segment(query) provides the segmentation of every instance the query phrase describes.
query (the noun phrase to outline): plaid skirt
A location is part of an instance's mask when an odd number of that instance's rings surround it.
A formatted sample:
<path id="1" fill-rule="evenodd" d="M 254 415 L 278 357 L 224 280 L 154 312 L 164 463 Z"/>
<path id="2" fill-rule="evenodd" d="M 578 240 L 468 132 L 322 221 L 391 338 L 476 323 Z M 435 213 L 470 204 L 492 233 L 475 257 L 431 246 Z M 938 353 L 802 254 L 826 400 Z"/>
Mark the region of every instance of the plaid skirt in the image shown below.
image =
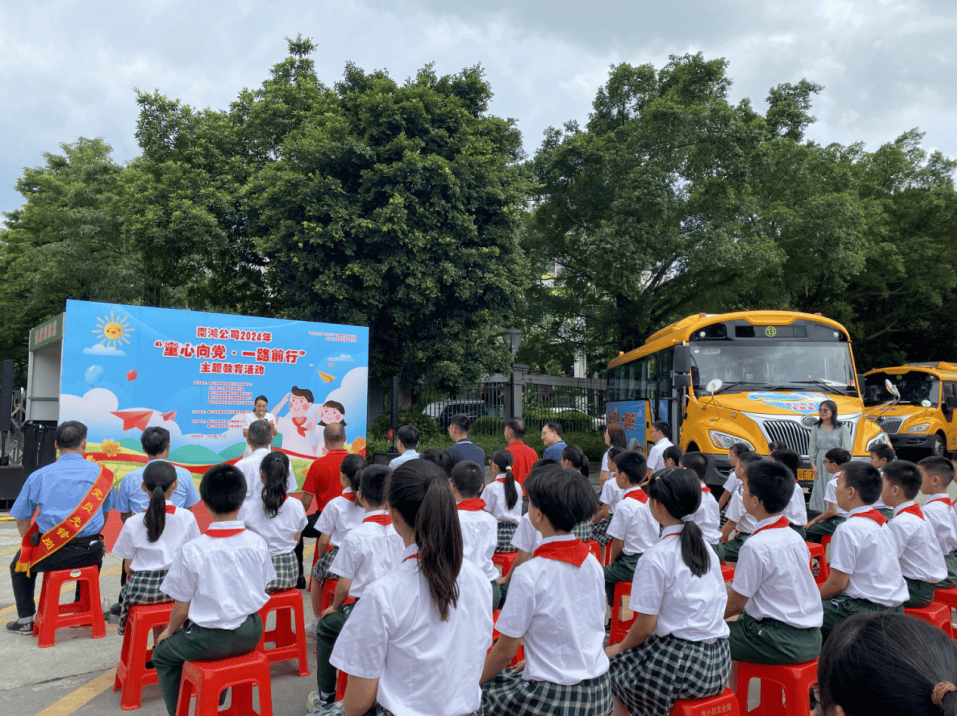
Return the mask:
<path id="1" fill-rule="evenodd" d="M 663 637 L 652 635 L 646 642 L 636 648 L 625 651 L 612 658 L 609 672 L 612 692 L 627 708 L 631 716 L 668 716 L 677 699 L 700 699 L 720 694 L 727 683 L 731 666 L 729 642 L 727 638 L 718 639 L 712 644 L 683 640 L 670 635 Z"/>
<path id="2" fill-rule="evenodd" d="M 271 560 L 277 576 L 274 580 L 267 584 L 266 591 L 269 592 L 287 589 L 295 587 L 297 583 L 299 566 L 297 557 L 294 551 L 293 552 L 272 556 Z"/>
<path id="3" fill-rule="evenodd" d="M 483 704 L 485 716 L 507 715 L 512 716 L 604 716 L 610 712 L 612 704 L 608 673 L 572 685 L 560 685 L 545 681 L 529 682 L 524 680 L 521 674 L 507 668 L 483 686 Z"/>
<path id="4" fill-rule="evenodd" d="M 344 701 L 338 701 L 315 711 L 310 712 L 307 716 L 345 716 Z M 392 712 L 386 709 L 377 702 L 374 705 L 364 716 L 394 716 Z M 468 716 L 482 716 L 482 708 Z"/>
<path id="5" fill-rule="evenodd" d="M 590 521 L 586 520 L 573 527 L 572 533 L 581 541 L 586 542 L 591 539 L 592 525 Z"/>
<path id="6" fill-rule="evenodd" d="M 118 633 L 123 636 L 130 608 L 136 605 L 151 605 L 174 601 L 171 597 L 160 591 L 160 587 L 169 570 L 159 570 L 157 571 L 142 571 L 133 573 L 122 587 L 120 596 L 121 608 L 118 627 Z"/>
<path id="7" fill-rule="evenodd" d="M 516 531 L 517 527 L 514 523 L 503 521 L 498 521 L 498 540 L 495 553 L 508 552 L 514 552 L 516 548 L 511 545 L 511 541 Z"/>
<path id="8" fill-rule="evenodd" d="M 313 579 L 321 582 L 327 579 L 338 579 L 338 575 L 330 574 L 329 570 L 338 552 L 339 547 L 334 547 L 320 557 L 313 567 L 312 574 Z"/>
<path id="9" fill-rule="evenodd" d="M 604 546 L 613 540 L 613 537 L 607 534 L 607 529 L 611 522 L 612 515 L 610 515 L 605 518 L 596 522 L 591 524 L 591 535 L 590 539 L 597 541 L 600 545 Z"/>

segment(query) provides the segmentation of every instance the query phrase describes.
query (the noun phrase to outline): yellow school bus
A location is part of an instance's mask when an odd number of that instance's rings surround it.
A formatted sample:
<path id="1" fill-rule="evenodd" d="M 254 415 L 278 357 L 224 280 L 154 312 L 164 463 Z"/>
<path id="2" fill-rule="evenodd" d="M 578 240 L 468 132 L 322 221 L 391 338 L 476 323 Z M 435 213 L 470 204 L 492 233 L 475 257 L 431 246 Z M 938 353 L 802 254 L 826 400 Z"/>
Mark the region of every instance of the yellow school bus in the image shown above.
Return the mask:
<path id="1" fill-rule="evenodd" d="M 748 311 L 715 315 L 701 314 L 690 316 L 651 335 L 642 347 L 620 355 L 608 365 L 607 421 L 622 423 L 631 445 L 647 446 L 651 423 L 660 420 L 670 423 L 674 442 L 686 451 L 697 450 L 707 455 L 714 469 L 708 481 L 721 485 L 731 469 L 726 456 L 731 445 L 741 442 L 766 455 L 770 441 L 782 441 L 803 457 L 802 481 L 812 479 L 807 459 L 811 426 L 818 420 L 819 404 L 832 399 L 838 407 L 838 418 L 852 429 L 852 455 L 865 460 L 872 445 L 890 441 L 876 422 L 863 419 L 864 407 L 857 383 L 850 338 L 843 325 L 819 315 L 780 311 Z"/>
<path id="2" fill-rule="evenodd" d="M 957 405 L 957 364 L 944 362 L 910 363 L 900 366 L 870 370 L 865 374 L 862 389 L 866 415 L 887 433 L 895 451 L 910 451 L 914 457 L 930 455 L 946 455 L 948 451 L 957 450 L 957 421 L 954 416 Z"/>

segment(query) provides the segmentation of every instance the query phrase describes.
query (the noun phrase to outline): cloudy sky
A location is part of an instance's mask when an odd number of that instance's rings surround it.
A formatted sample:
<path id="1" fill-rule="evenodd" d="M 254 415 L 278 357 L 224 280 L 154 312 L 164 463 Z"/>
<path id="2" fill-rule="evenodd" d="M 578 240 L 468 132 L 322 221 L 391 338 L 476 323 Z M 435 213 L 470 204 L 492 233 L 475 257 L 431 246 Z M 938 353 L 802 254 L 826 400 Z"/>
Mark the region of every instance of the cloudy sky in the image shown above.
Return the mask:
<path id="1" fill-rule="evenodd" d="M 925 132 L 924 146 L 957 159 L 957 4 L 952 0 L 615 0 L 588 2 L 560 0 L 485 0 L 479 3 L 456 0 L 199 0 L 125 0 L 14 2 L 0 2 L 0 211 L 11 211 L 23 203 L 13 186 L 25 167 L 43 165 L 43 154 L 82 137 L 103 137 L 120 163 L 136 157 L 134 88 L 162 93 L 198 107 L 226 108 L 243 87 L 257 87 L 286 53 L 285 37 L 309 36 L 319 45 L 313 59 L 325 84 L 336 82 L 348 60 L 367 70 L 384 69 L 401 81 L 430 61 L 443 74 L 481 63 L 495 93 L 491 113 L 517 119 L 529 154 L 539 146 L 543 129 L 570 119 L 586 120 L 597 88 L 605 82 L 610 64 L 625 62 L 661 67 L 671 54 L 695 52 L 728 59 L 734 101 L 746 96 L 763 112 L 769 87 L 806 78 L 826 86 L 813 107 L 818 120 L 808 135 L 820 143 L 863 141 L 870 151 L 915 126 Z"/>

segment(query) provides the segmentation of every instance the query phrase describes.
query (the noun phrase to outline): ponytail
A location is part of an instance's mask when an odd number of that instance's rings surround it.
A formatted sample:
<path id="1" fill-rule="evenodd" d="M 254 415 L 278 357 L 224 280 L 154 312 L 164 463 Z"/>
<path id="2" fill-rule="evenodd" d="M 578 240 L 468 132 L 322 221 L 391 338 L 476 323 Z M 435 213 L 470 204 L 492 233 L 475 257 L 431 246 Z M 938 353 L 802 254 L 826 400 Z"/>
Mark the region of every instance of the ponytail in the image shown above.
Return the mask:
<path id="1" fill-rule="evenodd" d="M 159 540 L 165 529 L 166 515 L 165 493 L 177 479 L 175 468 L 169 462 L 158 460 L 149 463 L 144 471 L 143 482 L 150 494 L 149 505 L 144 516 L 144 523 L 147 529 L 147 538 L 150 543 L 154 543 Z"/>
<path id="2" fill-rule="evenodd" d="M 703 577 L 711 568 L 711 551 L 704 540 L 702 531 L 696 523 L 687 518 L 698 510 L 701 500 L 701 484 L 695 472 L 684 468 L 669 468 L 658 472 L 644 489 L 650 498 L 658 502 L 672 517 L 682 520 L 683 526 L 680 536 L 681 555 L 684 562 L 695 577 Z"/>
<path id="3" fill-rule="evenodd" d="M 575 445 L 567 445 L 562 452 L 561 457 L 571 463 L 575 469 L 579 470 L 584 477 L 589 478 L 589 461 L 579 446 Z"/>
<path id="4" fill-rule="evenodd" d="M 264 457 L 260 466 L 260 471 L 263 483 L 262 496 L 264 512 L 270 518 L 275 518 L 287 497 L 286 484 L 289 468 L 288 456 L 279 451 L 273 451 Z"/>
<path id="5" fill-rule="evenodd" d="M 362 455 L 356 454 L 350 454 L 344 458 L 340 466 L 340 472 L 346 476 L 350 483 L 351 489 L 355 492 L 359 490 L 359 478 L 362 468 L 368 464 L 366 460 Z"/>
<path id="6" fill-rule="evenodd" d="M 444 472 L 433 462 L 417 459 L 403 463 L 394 470 L 389 481 L 388 503 L 412 527 L 418 551 L 419 569 L 429 585 L 430 595 L 443 622 L 448 620 L 451 608 L 457 604 L 459 593 L 457 580 L 463 561 L 463 545 L 461 529 L 455 503 Z"/>
<path id="7" fill-rule="evenodd" d="M 514 461 L 514 457 L 510 451 L 506 449 L 500 449 L 493 454 L 491 459 L 492 465 L 505 473 L 505 478 L 503 483 L 505 500 L 508 509 L 512 509 L 518 501 L 518 493 L 512 467 Z"/>

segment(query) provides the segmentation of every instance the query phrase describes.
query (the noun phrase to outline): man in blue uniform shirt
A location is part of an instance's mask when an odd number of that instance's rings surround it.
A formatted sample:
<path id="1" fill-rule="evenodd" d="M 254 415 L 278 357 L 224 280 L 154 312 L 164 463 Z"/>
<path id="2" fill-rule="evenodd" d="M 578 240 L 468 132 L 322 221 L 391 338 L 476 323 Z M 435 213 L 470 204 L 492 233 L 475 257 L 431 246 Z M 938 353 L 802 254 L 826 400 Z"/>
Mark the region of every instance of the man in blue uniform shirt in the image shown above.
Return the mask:
<path id="1" fill-rule="evenodd" d="M 484 467 L 486 461 L 485 450 L 468 439 L 468 432 L 471 426 L 471 420 L 466 414 L 457 414 L 452 416 L 448 429 L 448 435 L 455 443 L 445 449 L 451 460 L 453 466 L 464 460 L 469 460 Z"/>

